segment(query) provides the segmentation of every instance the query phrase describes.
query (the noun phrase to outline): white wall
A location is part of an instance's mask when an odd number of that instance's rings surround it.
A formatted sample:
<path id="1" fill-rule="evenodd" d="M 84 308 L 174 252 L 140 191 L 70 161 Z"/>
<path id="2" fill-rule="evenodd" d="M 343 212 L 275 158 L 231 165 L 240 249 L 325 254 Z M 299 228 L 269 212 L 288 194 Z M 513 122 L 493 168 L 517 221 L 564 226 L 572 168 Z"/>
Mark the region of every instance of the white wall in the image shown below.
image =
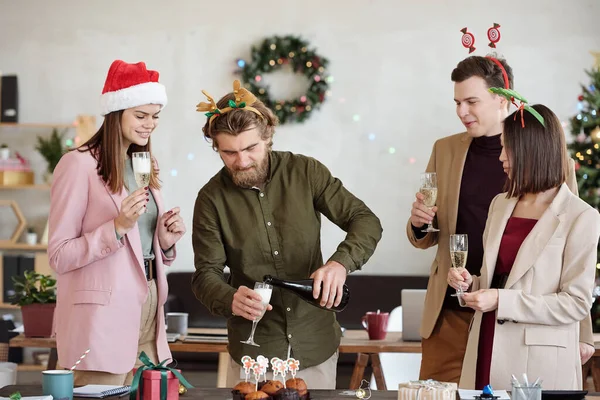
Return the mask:
<path id="1" fill-rule="evenodd" d="M 231 89 L 236 58 L 249 56 L 250 47 L 268 35 L 299 34 L 309 40 L 329 60 L 333 94 L 318 113 L 304 124 L 279 127 L 274 147 L 306 154 L 322 160 L 355 194 L 364 200 L 383 221 L 384 237 L 364 272 L 378 274 L 427 274 L 433 252 L 414 250 L 403 233 L 420 172 L 425 168 L 433 142 L 437 138 L 460 131 L 462 127 L 454 113 L 453 88 L 449 75 L 456 63 L 469 54 L 461 45 L 460 29 L 466 26 L 476 35 L 476 54 L 483 55 L 488 51 L 486 29 L 495 22 L 502 24 L 498 50 L 514 67 L 517 89 L 533 102 L 544 102 L 565 119 L 575 113 L 580 82 L 588 82 L 584 70 L 592 66 L 591 50 L 600 50 L 600 35 L 597 28 L 600 5 L 599 0 L 506 0 L 501 2 L 482 0 L 428 1 L 390 0 L 353 0 L 288 2 L 265 0 L 219 2 L 198 0 L 148 1 L 0 0 L 0 71 L 19 74 L 21 118 L 23 122 L 70 122 L 78 113 L 98 114 L 98 100 L 110 62 L 119 57 L 129 62 L 146 61 L 149 68 L 158 70 L 169 94 L 169 103 L 153 136 L 154 150 L 160 162 L 167 206 L 181 205 L 186 223 L 190 226 L 196 194 L 202 185 L 221 168 L 221 161 L 203 138 L 200 129 L 206 118 L 194 108 L 203 98 L 200 89 L 206 89 L 217 98 Z M 0 141 L 7 142 L 32 159 L 40 177 L 45 162 L 31 149 L 38 131 L 12 131 L 4 129 L 0 131 Z M 328 222 L 323 229 L 323 255 L 328 258 L 344 235 Z M 193 269 L 193 256 L 189 233 L 180 243 L 175 269 Z M 42 230 L 49 196 L 41 193 L 38 205 L 25 210 Z M 29 191 L 19 201 L 31 203 Z M 368 139 L 369 132 L 377 134 L 374 142 Z M 357 123 L 352 118 L 356 113 L 362 118 Z M 389 146 L 396 149 L 395 155 L 388 152 Z"/>

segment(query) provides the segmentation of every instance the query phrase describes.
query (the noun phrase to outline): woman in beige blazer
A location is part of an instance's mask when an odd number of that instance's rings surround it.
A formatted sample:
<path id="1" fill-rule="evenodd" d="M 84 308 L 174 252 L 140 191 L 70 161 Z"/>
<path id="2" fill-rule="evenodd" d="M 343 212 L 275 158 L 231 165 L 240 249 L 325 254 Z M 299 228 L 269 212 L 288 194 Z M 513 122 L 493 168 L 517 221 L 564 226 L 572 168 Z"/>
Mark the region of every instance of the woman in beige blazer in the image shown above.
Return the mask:
<path id="1" fill-rule="evenodd" d="M 467 306 L 476 310 L 471 326 L 459 387 L 480 389 L 489 382 L 494 389 L 511 389 L 511 374 L 520 377 L 525 372 L 531 381 L 542 378 L 544 389 L 580 389 L 582 385 L 579 349 L 579 322 L 585 318 L 591 308 L 600 225 L 600 214 L 571 192 L 565 183 L 567 160 L 567 151 L 560 121 L 548 107 L 537 104 L 534 108 L 544 119 L 543 126 L 531 112 L 519 110 L 506 118 L 502 137 L 503 149 L 500 159 L 508 176 L 507 192 L 496 196 L 491 204 L 483 238 L 485 256 L 480 276 L 472 276 L 464 269 L 450 269 L 448 276 L 450 286 L 469 290 L 462 296 Z"/>

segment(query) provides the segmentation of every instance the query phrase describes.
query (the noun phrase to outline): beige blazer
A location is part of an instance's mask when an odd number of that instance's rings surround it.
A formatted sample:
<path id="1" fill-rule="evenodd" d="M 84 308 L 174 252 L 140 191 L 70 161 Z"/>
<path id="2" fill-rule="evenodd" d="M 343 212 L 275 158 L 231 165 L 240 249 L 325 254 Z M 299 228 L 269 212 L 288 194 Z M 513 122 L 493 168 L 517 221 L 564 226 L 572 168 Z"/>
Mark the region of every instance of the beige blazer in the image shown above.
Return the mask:
<path id="1" fill-rule="evenodd" d="M 570 191 L 564 183 L 555 198 L 521 245 L 504 288 L 499 290 L 499 300 L 497 309 L 490 377 L 492 387 L 496 389 L 510 389 L 511 373 L 520 378 L 524 372 L 531 380 L 541 377 L 544 389 L 578 390 L 582 384 L 579 348 L 579 323 L 588 316 L 592 303 L 598 240 L 600 236 L 600 214 Z M 474 277 L 472 291 L 489 288 L 495 267 L 501 240 L 507 223 L 517 203 L 517 198 L 507 199 L 504 193 L 495 197 L 491 204 L 483 237 L 485 253 L 480 277 Z M 474 388 L 482 312 L 476 311 L 472 320 L 460 383 L 461 388 Z"/>
<path id="2" fill-rule="evenodd" d="M 434 224 L 440 231 L 433 233 L 429 233 L 419 241 L 415 236 L 409 220 L 406 227 L 408 238 L 413 246 L 423 249 L 438 245 L 436 256 L 432 263 L 431 267 L 420 332 L 423 338 L 429 338 L 440 314 L 447 288 L 447 277 L 451 264 L 449 249 L 449 235 L 455 234 L 461 181 L 465 159 L 472 139 L 467 133 L 463 132 L 437 140 L 434 145 L 427 168 L 427 172 L 437 172 L 438 190 L 437 204 L 438 210 Z M 589 314 L 588 318 L 582 321 L 580 341 L 594 346 L 591 319 Z M 567 184 L 574 193 L 578 194 L 574 163 L 571 159 L 567 179 Z"/>

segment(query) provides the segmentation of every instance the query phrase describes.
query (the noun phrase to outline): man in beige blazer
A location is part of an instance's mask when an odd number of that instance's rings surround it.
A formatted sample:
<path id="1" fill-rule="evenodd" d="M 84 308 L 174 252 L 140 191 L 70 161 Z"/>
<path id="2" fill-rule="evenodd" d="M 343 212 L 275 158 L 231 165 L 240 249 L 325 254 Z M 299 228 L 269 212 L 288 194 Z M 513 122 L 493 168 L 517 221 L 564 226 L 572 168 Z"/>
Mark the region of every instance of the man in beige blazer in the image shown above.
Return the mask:
<path id="1" fill-rule="evenodd" d="M 457 114 L 467 131 L 435 141 L 426 172 L 436 172 L 438 188 L 436 207 L 429 211 L 424 205 L 422 194 L 417 194 L 407 226 L 408 239 L 414 247 L 425 249 L 438 244 L 437 252 L 431 267 L 421 326 L 422 346 L 422 358 L 420 379 L 433 379 L 449 382 L 459 382 L 468 336 L 468 328 L 473 315 L 473 310 L 459 306 L 455 297 L 449 297 L 455 290 L 448 287 L 447 278 L 451 263 L 449 251 L 449 235 L 456 233 L 465 233 L 469 235 L 469 255 L 466 268 L 474 275 L 479 275 L 483 259 L 482 237 L 491 200 L 502 191 L 506 178 L 499 158 L 501 150 L 500 137 L 502 122 L 508 114 L 508 104 L 503 98 L 493 95 L 488 91 L 488 87 L 504 87 L 503 71 L 489 57 L 471 56 L 460 62 L 452 73 Z M 590 316 L 581 323 L 580 336 L 580 349 L 583 363 L 593 355 L 594 347 Z M 570 189 L 577 193 L 572 160 L 567 181 Z M 420 232 L 431 220 L 440 232 L 426 233 Z M 512 70 L 504 60 L 496 60 L 502 63 L 512 88 Z"/>

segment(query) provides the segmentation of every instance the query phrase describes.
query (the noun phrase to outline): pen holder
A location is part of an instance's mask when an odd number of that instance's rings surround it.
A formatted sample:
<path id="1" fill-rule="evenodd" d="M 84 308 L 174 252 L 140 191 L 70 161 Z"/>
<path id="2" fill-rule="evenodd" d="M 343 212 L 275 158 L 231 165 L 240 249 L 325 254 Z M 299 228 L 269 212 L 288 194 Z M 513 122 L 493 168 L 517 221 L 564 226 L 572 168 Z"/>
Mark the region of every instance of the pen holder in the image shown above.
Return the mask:
<path id="1" fill-rule="evenodd" d="M 513 400 L 541 400 L 542 396 L 542 386 L 532 386 L 516 385 L 512 385 L 511 398 Z"/>

